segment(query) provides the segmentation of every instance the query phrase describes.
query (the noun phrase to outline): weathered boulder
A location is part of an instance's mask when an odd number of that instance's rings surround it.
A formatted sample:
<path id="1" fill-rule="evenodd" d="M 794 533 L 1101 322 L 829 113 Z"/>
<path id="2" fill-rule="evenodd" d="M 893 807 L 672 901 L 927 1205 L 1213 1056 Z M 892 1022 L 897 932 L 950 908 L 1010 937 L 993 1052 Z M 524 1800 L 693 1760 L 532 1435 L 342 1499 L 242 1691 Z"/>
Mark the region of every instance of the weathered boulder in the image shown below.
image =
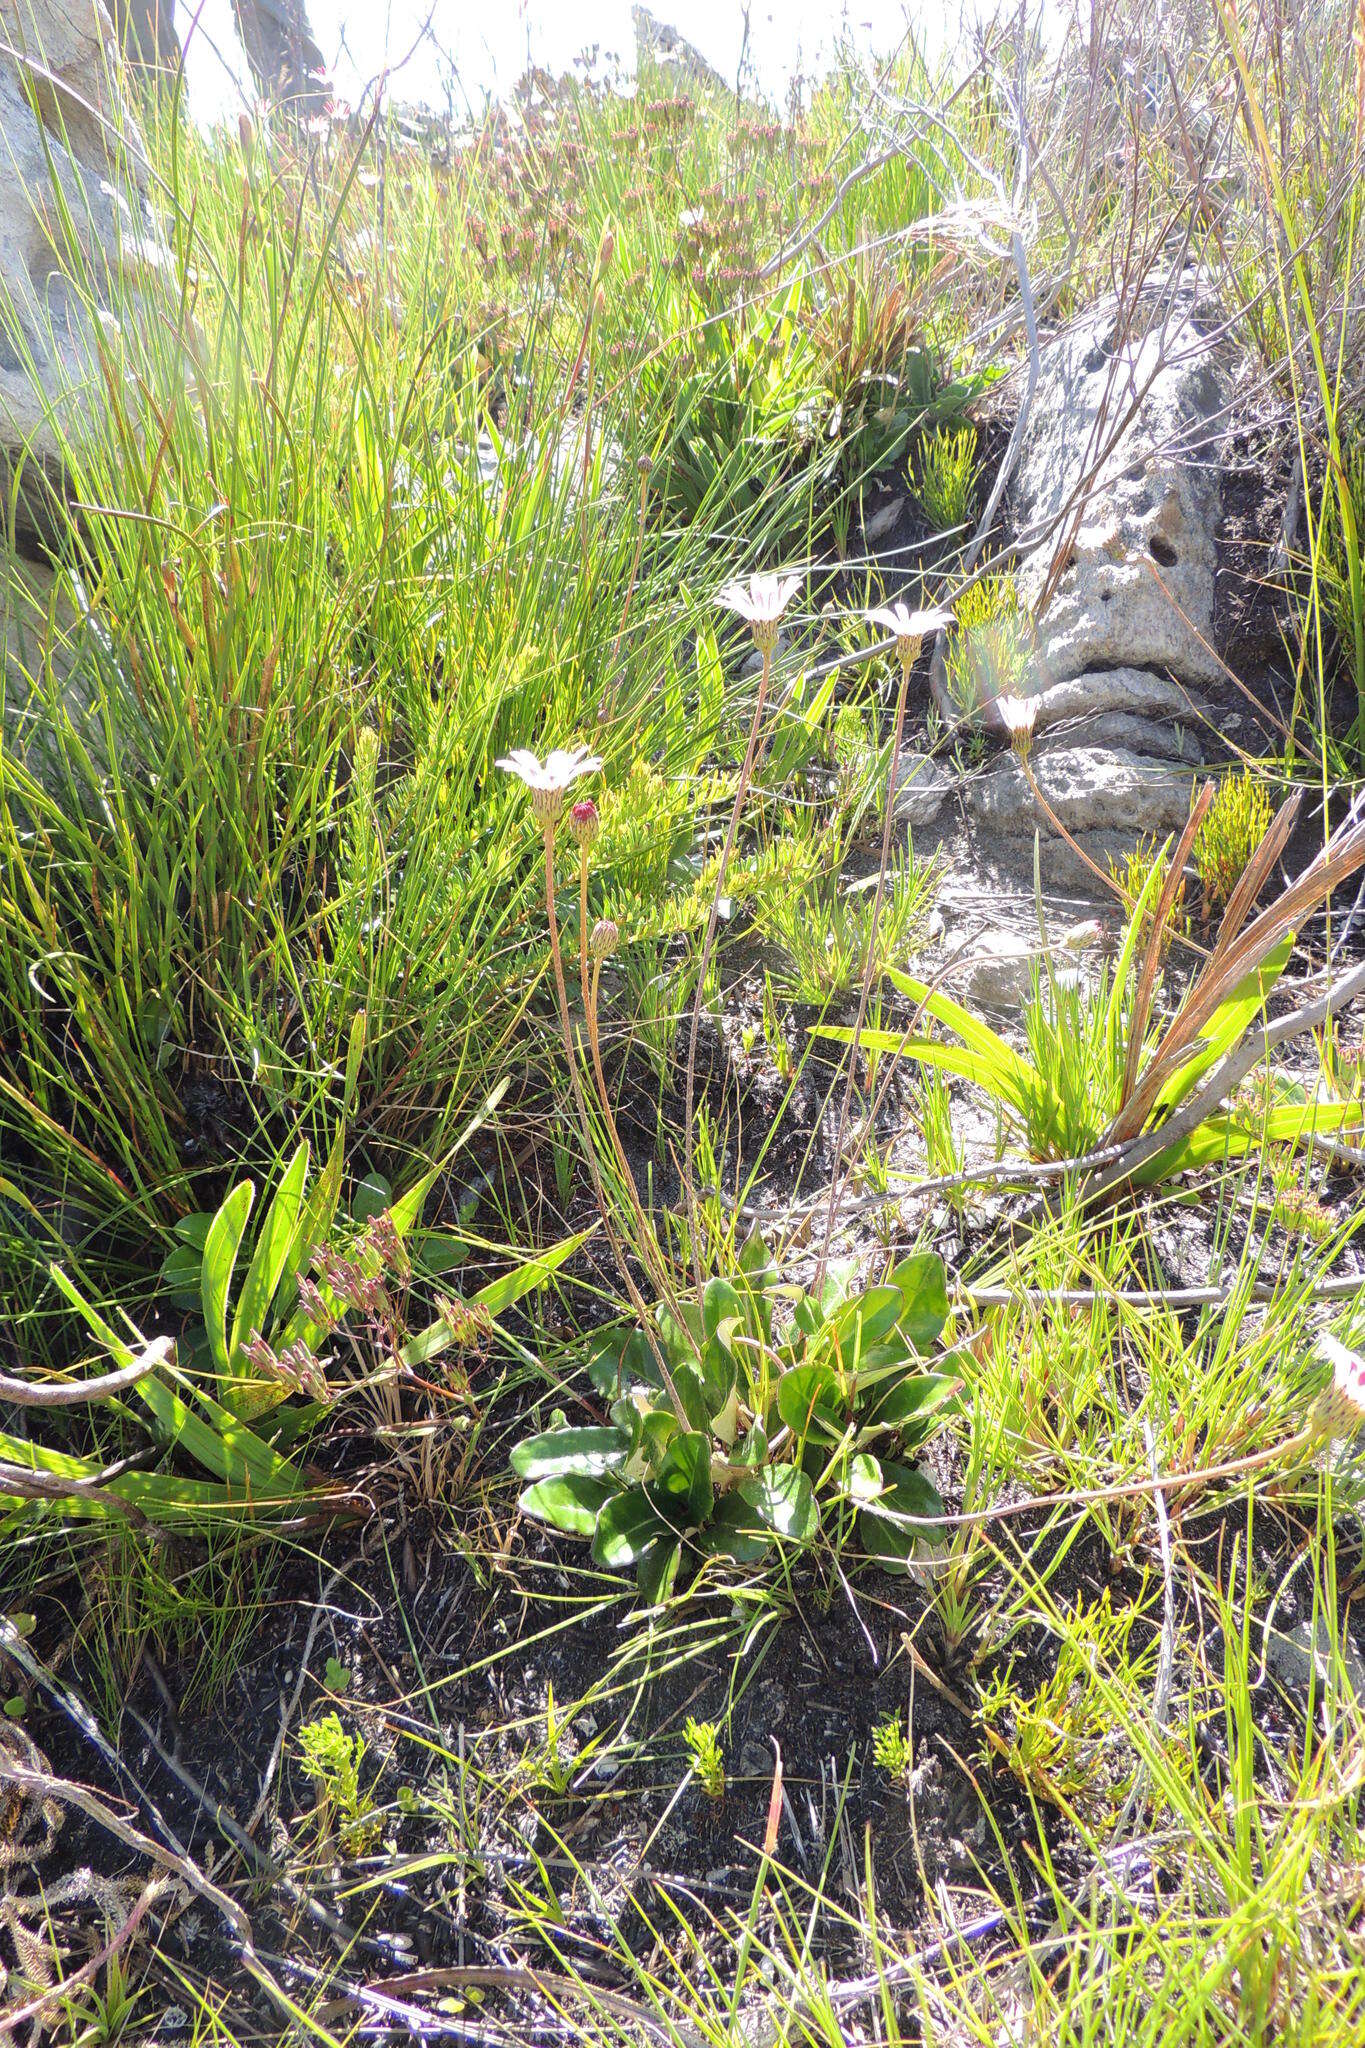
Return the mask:
<path id="1" fill-rule="evenodd" d="M 49 676 L 67 685 L 68 706 L 81 702 L 84 694 L 71 672 L 83 642 L 78 620 L 48 559 L 64 525 L 65 453 L 108 400 L 96 366 L 95 342 L 138 305 L 139 287 L 165 259 L 147 204 L 148 175 L 140 136 L 118 94 L 116 48 L 102 0 L 0 0 L 0 57 L 0 483 L 7 522 L 15 477 L 15 557 L 0 526 L 0 694 L 5 742 L 41 771 L 48 748 Z"/>
<path id="2" fill-rule="evenodd" d="M 1120 668 L 1179 678 L 1188 683 L 1216 683 L 1222 671 L 1213 647 L 1213 602 L 1220 501 L 1219 465 L 1230 401 L 1227 371 L 1188 294 L 1167 299 L 1156 293 L 1124 320 L 1113 305 L 1101 307 L 1058 340 L 1045 356 L 1013 497 L 1016 535 L 1043 539 L 1018 571 L 1019 595 L 1035 613 L 1041 686 Z M 1065 546 L 1064 565 L 1040 611 L 1058 545 Z"/>
<path id="3" fill-rule="evenodd" d="M 146 168 L 140 136 L 117 93 L 116 47 L 102 0 L 0 0 L 0 36 L 19 56 L 0 55 L 0 461 L 57 469 L 73 413 L 98 401 L 91 370 L 95 323 L 113 319 L 112 302 L 123 308 L 147 273 L 164 259 L 146 204 Z M 35 523 L 41 526 L 41 492 L 24 494 Z"/>
<path id="4" fill-rule="evenodd" d="M 1178 831 L 1188 811 L 1192 773 L 1202 763 L 1210 713 L 1203 693 L 1224 674 L 1213 643 L 1221 458 L 1228 427 L 1231 387 L 1229 364 L 1187 281 L 1175 278 L 1122 312 L 1111 302 L 1091 312 L 1051 345 L 1045 355 L 1013 493 L 1013 527 L 1022 558 L 1016 581 L 1021 600 L 1034 614 L 1036 648 L 1028 690 L 1036 702 L 1032 768 L 1048 809 L 1038 802 L 1017 760 L 1007 756 L 970 782 L 966 800 L 985 837 L 1007 857 L 1011 841 L 1031 849 L 1035 829 L 1041 836 L 1044 868 L 1055 880 L 1085 881 L 1088 870 L 1056 828 L 1055 818 L 1098 865 L 1146 836 Z"/>

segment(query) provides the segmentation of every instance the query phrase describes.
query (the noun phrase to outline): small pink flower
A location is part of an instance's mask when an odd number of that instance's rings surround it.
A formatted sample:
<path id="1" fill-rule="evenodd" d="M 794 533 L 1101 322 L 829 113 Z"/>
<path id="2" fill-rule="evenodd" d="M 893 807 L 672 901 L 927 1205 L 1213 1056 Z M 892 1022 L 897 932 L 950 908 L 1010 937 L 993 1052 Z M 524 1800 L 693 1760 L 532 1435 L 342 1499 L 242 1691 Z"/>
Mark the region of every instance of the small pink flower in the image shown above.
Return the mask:
<path id="1" fill-rule="evenodd" d="M 608 918 L 602 918 L 595 922 L 589 935 L 588 950 L 590 960 L 597 962 L 607 959 L 616 952 L 619 942 L 619 928 L 615 921 Z"/>
<path id="2" fill-rule="evenodd" d="M 582 799 L 573 805 L 570 812 L 570 832 L 574 842 L 580 848 L 590 847 L 596 838 L 600 823 L 598 808 L 593 799 Z"/>
<path id="3" fill-rule="evenodd" d="M 1316 1436 L 1326 1439 L 1352 1439 L 1365 1429 L 1365 1358 L 1326 1332 L 1319 1334 L 1316 1346 L 1317 1355 L 1332 1366 L 1332 1380 L 1315 1399 L 1310 1412 L 1310 1426 Z"/>

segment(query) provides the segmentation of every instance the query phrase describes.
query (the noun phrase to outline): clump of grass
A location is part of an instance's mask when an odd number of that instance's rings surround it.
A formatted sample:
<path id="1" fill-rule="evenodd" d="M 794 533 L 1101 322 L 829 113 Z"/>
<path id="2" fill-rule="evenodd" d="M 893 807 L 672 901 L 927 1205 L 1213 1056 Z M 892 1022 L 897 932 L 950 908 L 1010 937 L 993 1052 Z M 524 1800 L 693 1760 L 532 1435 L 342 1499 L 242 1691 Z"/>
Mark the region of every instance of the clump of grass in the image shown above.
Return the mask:
<path id="1" fill-rule="evenodd" d="M 873 920 L 875 875 L 863 883 L 846 886 L 835 868 L 798 888 L 774 885 L 757 905 L 756 923 L 763 935 L 781 948 L 788 962 L 787 983 L 795 1000 L 815 1002 L 845 996 L 860 982 L 870 953 L 874 980 L 897 960 L 906 958 L 932 903 L 936 875 L 932 865 L 917 861 L 911 848 L 887 872 L 879 916 Z"/>
<path id="2" fill-rule="evenodd" d="M 1215 912 L 1225 907 L 1271 823 L 1272 809 L 1266 786 L 1245 768 L 1224 778 L 1195 837 L 1192 854 L 1202 884 L 1205 913 Z"/>
<path id="3" fill-rule="evenodd" d="M 1013 578 L 995 573 L 969 588 L 955 604 L 956 629 L 951 635 L 945 656 L 944 681 L 946 694 L 952 707 L 964 718 L 972 718 L 999 697 L 1025 696 L 1034 658 L 1034 634 L 1031 618 L 1021 603 Z"/>
<path id="4" fill-rule="evenodd" d="M 972 502 L 977 473 L 975 428 L 969 424 L 955 429 L 939 427 L 927 437 L 921 449 L 913 481 L 925 513 L 937 533 L 948 534 L 965 525 Z"/>

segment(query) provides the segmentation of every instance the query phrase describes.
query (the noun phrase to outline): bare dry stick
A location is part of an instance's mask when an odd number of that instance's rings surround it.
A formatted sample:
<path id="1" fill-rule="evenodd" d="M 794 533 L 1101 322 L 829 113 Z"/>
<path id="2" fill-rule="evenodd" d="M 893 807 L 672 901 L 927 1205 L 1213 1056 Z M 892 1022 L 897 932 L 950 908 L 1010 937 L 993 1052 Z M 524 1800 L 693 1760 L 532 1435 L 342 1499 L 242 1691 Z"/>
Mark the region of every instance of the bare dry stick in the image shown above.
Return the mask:
<path id="1" fill-rule="evenodd" d="M 174 1341 L 168 1338 L 160 1338 L 150 1343 L 132 1364 L 111 1373 L 80 1381 L 37 1382 L 0 1374 L 0 1401 L 17 1407 L 48 1408 L 79 1405 L 116 1396 L 130 1389 L 161 1365 L 174 1357 Z"/>
<path id="2" fill-rule="evenodd" d="M 98 1953 L 77 1970 L 55 1982 L 25 2005 L 0 2012 L 0 2029 L 5 2039 L 13 2039 L 17 2029 L 78 1988 L 92 1982 L 100 1971 L 129 1941 L 152 1906 L 172 1889 L 174 1881 L 168 1877 L 159 1877 L 148 1882 L 121 1924 Z"/>

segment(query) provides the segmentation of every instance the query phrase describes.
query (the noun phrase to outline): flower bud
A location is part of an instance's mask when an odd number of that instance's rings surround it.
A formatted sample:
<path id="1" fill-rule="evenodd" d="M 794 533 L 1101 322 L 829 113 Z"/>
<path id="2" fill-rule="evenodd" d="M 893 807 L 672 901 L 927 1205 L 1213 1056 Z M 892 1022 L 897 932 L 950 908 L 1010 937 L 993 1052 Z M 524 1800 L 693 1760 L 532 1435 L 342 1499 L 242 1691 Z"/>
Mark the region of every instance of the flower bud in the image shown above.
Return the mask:
<path id="1" fill-rule="evenodd" d="M 589 958 L 596 964 L 614 955 L 619 943 L 619 928 L 615 922 L 607 917 L 596 921 L 591 930 L 588 943 Z"/>
<path id="2" fill-rule="evenodd" d="M 597 260 L 597 271 L 599 276 L 611 267 L 614 258 L 616 245 L 613 230 L 609 227 L 603 232 L 599 245 Z"/>
<path id="3" fill-rule="evenodd" d="M 598 833 L 600 822 L 598 809 L 593 799 L 583 799 L 574 804 L 570 813 L 570 832 L 574 842 L 580 848 L 590 848 Z"/>

